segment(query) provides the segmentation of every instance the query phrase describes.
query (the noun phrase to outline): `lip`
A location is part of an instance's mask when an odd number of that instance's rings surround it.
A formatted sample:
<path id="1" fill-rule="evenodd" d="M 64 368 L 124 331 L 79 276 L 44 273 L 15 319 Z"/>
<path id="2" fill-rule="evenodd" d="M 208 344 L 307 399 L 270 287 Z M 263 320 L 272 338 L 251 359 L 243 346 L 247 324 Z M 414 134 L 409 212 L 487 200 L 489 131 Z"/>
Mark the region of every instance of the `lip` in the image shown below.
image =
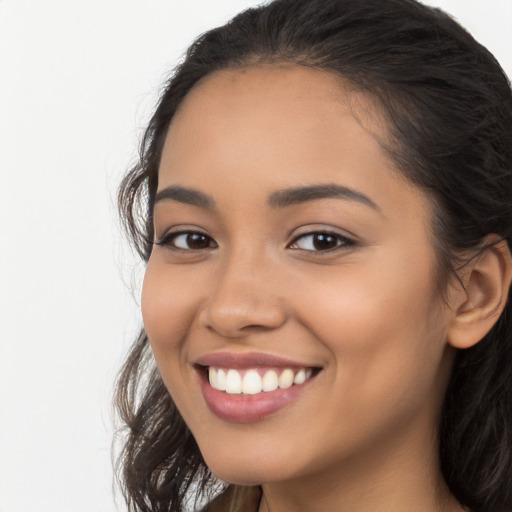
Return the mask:
<path id="1" fill-rule="evenodd" d="M 248 423 L 262 420 L 276 413 L 296 401 L 309 387 L 316 377 L 317 371 L 303 383 L 294 385 L 286 389 L 278 389 L 268 392 L 262 392 L 255 395 L 231 394 L 214 389 L 208 382 L 206 367 L 214 367 L 240 369 L 260 368 L 264 367 L 297 369 L 302 368 L 312 368 L 319 371 L 319 367 L 264 353 L 257 353 L 237 354 L 224 352 L 222 353 L 214 353 L 199 357 L 194 363 L 199 378 L 200 386 L 204 399 L 211 412 L 224 421 L 236 423 Z"/>
<path id="2" fill-rule="evenodd" d="M 307 363 L 295 361 L 275 355 L 264 353 L 257 353 L 253 352 L 245 353 L 217 352 L 205 355 L 197 358 L 194 362 L 197 365 L 205 367 L 215 367 L 239 369 L 246 369 L 262 367 L 289 368 L 293 369 L 306 368 L 316 368 L 319 366 Z"/>

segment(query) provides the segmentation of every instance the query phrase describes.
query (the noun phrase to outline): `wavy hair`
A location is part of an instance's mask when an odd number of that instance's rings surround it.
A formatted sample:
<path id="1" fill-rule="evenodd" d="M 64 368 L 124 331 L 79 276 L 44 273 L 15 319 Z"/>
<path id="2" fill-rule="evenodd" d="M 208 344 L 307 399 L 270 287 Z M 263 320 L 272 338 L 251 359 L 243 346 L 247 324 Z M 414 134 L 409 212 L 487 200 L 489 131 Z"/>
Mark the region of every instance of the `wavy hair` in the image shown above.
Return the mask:
<path id="1" fill-rule="evenodd" d="M 241 68 L 261 63 L 292 63 L 329 71 L 376 98 L 386 119 L 390 139 L 384 146 L 404 176 L 426 192 L 435 204 L 434 222 L 439 274 L 445 282 L 458 271 L 457 253 L 481 249 L 485 235 L 496 233 L 510 245 L 512 238 L 512 95 L 509 80 L 494 57 L 446 13 L 413 0 L 279 0 L 242 12 L 225 25 L 205 33 L 193 43 L 167 83 L 141 143 L 139 161 L 124 177 L 119 192 L 119 207 L 126 231 L 142 259 L 148 261 L 152 248 L 153 233 L 152 210 L 158 182 L 158 167 L 167 129 L 183 99 L 198 82 L 211 73 L 228 68 Z M 493 328 L 476 346 L 457 352 L 441 415 L 439 442 L 441 468 L 448 487 L 461 504 L 476 512 L 512 512 L 512 307 L 510 296 L 505 310 Z M 217 484 L 204 462 L 193 437 L 179 413 L 156 370 L 146 334 L 142 330 L 127 359 L 117 382 L 116 405 L 127 432 L 118 460 L 119 478 L 130 511 L 175 512 L 182 510 L 188 491 L 208 497 Z"/>

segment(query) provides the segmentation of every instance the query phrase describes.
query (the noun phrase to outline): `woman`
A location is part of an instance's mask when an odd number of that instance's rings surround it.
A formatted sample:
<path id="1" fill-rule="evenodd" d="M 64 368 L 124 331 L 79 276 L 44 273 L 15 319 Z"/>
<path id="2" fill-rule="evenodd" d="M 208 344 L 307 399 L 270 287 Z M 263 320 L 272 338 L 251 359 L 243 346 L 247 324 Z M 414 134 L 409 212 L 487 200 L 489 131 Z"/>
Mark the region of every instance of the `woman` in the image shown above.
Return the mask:
<path id="1" fill-rule="evenodd" d="M 168 83 L 143 140 L 140 163 L 127 174 L 120 191 L 120 206 L 129 232 L 147 266 L 142 297 L 144 329 L 131 352 L 118 382 L 117 404 L 129 432 L 119 461 L 124 492 L 131 510 L 179 511 L 190 496 L 206 500 L 208 511 L 441 511 L 504 512 L 512 510 L 512 448 L 510 284 L 512 271 L 509 248 L 512 225 L 512 97 L 509 83 L 494 57 L 444 13 L 410 0 L 278 0 L 240 14 L 225 26 L 206 33 L 195 42 Z"/>

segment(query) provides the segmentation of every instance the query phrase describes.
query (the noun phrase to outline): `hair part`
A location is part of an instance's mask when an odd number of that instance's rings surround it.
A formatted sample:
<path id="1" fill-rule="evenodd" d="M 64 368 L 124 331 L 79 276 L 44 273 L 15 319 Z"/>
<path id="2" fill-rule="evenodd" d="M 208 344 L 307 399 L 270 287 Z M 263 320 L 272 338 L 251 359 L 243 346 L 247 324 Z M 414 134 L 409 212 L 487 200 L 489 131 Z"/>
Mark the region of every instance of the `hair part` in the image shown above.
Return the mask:
<path id="1" fill-rule="evenodd" d="M 119 191 L 119 209 L 127 232 L 143 260 L 149 260 L 154 237 L 152 213 L 158 182 L 159 163 L 168 127 L 185 96 L 202 80 L 219 70 L 242 68 L 260 63 L 291 63 L 329 71 L 376 98 L 386 121 L 390 139 L 381 143 L 403 175 L 431 197 L 434 207 L 433 231 L 440 278 L 444 285 L 464 262 L 459 256 L 481 252 L 486 235 L 494 233 L 511 245 L 512 235 L 512 100 L 510 84 L 495 58 L 447 14 L 412 0 L 279 0 L 242 12 L 226 25 L 202 34 L 193 44 L 169 80 L 141 143 L 139 161 L 124 178 Z M 493 329 L 475 346 L 457 353 L 442 413 L 439 436 L 442 471 L 449 488 L 461 504 L 476 512 L 504 512 L 512 510 L 512 316 L 510 296 L 506 308 Z M 152 359 L 146 334 L 142 332 L 127 360 L 118 381 L 116 401 L 128 434 L 120 460 L 122 486 L 131 510 L 179 511 L 192 481 L 200 493 L 212 488 L 212 478 L 190 433 L 163 384 Z"/>

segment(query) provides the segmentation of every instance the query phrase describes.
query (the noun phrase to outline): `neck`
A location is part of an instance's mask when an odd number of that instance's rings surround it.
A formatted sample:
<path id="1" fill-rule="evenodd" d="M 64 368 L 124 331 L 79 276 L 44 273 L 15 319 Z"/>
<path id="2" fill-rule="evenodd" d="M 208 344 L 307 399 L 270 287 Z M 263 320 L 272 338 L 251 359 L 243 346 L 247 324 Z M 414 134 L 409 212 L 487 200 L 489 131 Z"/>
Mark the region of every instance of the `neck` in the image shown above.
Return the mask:
<path id="1" fill-rule="evenodd" d="M 448 490 L 440 472 L 435 439 L 426 443 L 400 436 L 395 441 L 388 443 L 385 449 L 375 450 L 367 449 L 368 456 L 353 459 L 347 458 L 343 465 L 329 468 L 321 474 L 307 475 L 294 481 L 276 482 L 262 485 L 263 494 L 260 504 L 259 512 L 304 512 L 314 510 L 318 512 L 351 512 L 355 510 L 359 512 L 410 512 L 462 512 L 462 508 Z"/>

